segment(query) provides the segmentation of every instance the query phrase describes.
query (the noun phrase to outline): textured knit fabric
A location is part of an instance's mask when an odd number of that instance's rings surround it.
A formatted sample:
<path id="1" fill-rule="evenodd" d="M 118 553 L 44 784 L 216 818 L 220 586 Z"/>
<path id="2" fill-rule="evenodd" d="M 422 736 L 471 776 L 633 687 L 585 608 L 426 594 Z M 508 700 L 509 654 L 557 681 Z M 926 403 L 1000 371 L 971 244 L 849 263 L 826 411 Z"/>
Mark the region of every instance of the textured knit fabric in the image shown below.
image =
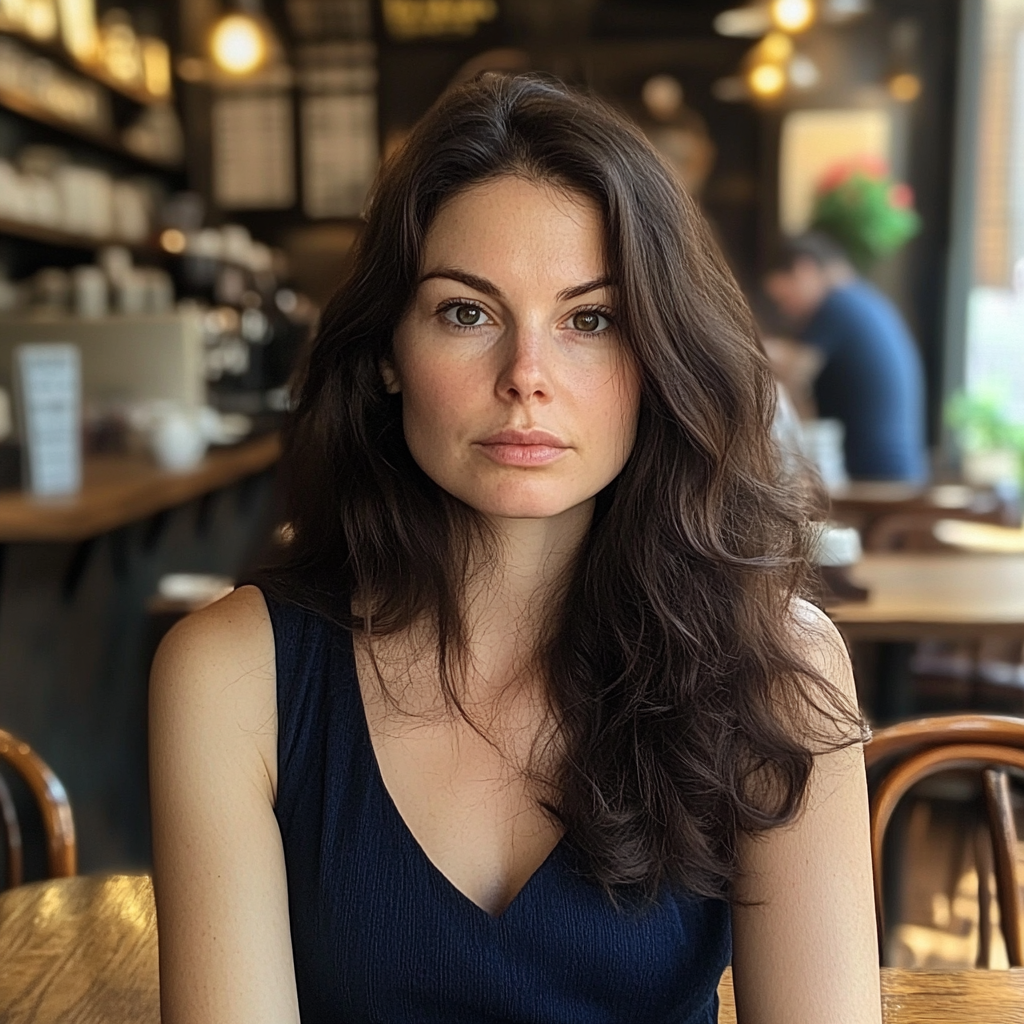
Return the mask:
<path id="1" fill-rule="evenodd" d="M 372 749 L 356 675 L 351 636 L 318 615 L 268 600 L 275 637 L 279 720 L 277 814 L 285 855 L 296 976 L 302 1024 L 353 1024 L 372 1021 L 393 1024 L 603 1024 L 607 1022 L 710 1024 L 717 1020 L 717 983 L 732 951 L 727 903 L 665 892 L 656 904 L 618 910 L 600 889 L 577 874 L 568 845 L 563 840 L 502 914 L 493 918 L 456 889 L 427 858 L 404 823 L 383 784 Z"/>
<path id="2" fill-rule="evenodd" d="M 847 470 L 853 479 L 881 479 L 923 482 L 927 475 L 923 369 L 917 348 L 896 308 L 884 294 L 867 282 L 859 280 L 831 291 L 804 330 L 804 340 L 821 350 L 827 360 L 813 387 L 820 417 L 841 419 L 846 429 L 844 446 Z"/>

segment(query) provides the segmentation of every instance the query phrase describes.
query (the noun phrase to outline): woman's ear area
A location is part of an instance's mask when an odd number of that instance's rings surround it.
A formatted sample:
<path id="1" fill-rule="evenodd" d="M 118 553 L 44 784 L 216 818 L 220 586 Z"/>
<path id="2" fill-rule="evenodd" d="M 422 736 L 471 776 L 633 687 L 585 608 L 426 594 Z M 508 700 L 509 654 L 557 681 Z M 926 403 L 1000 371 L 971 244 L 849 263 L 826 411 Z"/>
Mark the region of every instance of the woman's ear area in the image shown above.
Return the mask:
<path id="1" fill-rule="evenodd" d="M 379 365 L 381 375 L 384 382 L 387 393 L 392 394 L 396 394 L 401 391 L 401 387 L 397 373 L 392 363 L 388 360 L 382 359 Z"/>

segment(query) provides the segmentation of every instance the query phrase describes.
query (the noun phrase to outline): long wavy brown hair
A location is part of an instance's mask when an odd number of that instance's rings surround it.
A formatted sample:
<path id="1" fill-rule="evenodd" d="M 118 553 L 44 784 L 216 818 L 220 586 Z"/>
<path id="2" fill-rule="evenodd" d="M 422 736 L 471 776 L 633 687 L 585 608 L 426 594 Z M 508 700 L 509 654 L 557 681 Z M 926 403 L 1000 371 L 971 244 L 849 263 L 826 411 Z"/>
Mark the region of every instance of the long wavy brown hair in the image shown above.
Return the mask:
<path id="1" fill-rule="evenodd" d="M 787 824 L 799 811 L 816 750 L 862 739 L 860 714 L 802 657 L 793 632 L 793 600 L 808 584 L 808 518 L 802 490 L 785 478 L 771 433 L 776 389 L 746 305 L 695 206 L 639 131 L 604 103 L 537 76 L 488 76 L 450 90 L 424 118 L 378 177 L 351 274 L 329 304 L 296 386 L 296 408 L 286 435 L 287 515 L 295 534 L 282 562 L 264 571 L 259 582 L 274 597 L 307 607 L 372 638 L 428 621 L 436 632 L 439 686 L 458 709 L 458 669 L 466 644 L 462 600 L 471 550 L 489 534 L 479 515 L 437 486 L 412 459 L 403 435 L 401 396 L 387 394 L 380 367 L 392 357 L 392 337 L 414 294 L 425 236 L 440 206 L 470 186 L 503 175 L 521 175 L 590 198 L 603 213 L 608 271 L 615 288 L 617 330 L 643 378 L 636 444 L 619 476 L 598 496 L 592 524 L 553 602 L 535 656 L 545 675 L 558 756 L 545 773 L 549 807 L 593 879 L 613 893 L 655 893 L 664 881 L 701 895 L 725 896 L 738 871 L 737 838 Z"/>

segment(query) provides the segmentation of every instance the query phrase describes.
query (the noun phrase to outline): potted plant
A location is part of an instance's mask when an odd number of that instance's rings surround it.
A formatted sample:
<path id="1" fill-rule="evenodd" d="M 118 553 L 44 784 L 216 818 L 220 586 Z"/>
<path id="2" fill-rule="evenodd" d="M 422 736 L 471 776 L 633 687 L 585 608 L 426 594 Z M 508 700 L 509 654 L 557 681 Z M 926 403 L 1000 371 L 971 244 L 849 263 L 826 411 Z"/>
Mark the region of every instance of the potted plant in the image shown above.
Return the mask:
<path id="1" fill-rule="evenodd" d="M 979 389 L 971 392 L 959 391 L 951 397 L 945 406 L 945 421 L 956 437 L 963 456 L 962 467 L 965 482 L 975 486 L 1011 486 L 1020 489 L 1024 469 L 1024 425 L 1012 422 L 1007 411 L 1007 400 L 1001 393 L 991 389 Z"/>
<path id="2" fill-rule="evenodd" d="M 875 263 L 899 249 L 920 231 L 920 218 L 914 208 L 914 193 L 907 184 L 893 179 L 884 161 L 870 156 L 863 156 L 832 166 L 817 184 L 811 227 L 829 235 L 842 245 L 852 262 L 862 271 L 870 269 Z"/>

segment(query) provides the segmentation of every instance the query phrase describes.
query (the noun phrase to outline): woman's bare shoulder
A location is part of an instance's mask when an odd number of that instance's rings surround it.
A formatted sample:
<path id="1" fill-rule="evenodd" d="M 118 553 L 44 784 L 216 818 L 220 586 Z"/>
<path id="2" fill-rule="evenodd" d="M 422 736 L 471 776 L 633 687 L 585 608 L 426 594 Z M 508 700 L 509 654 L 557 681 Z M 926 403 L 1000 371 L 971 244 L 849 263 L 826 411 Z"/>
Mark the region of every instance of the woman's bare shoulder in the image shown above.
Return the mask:
<path id="1" fill-rule="evenodd" d="M 798 598 L 791 605 L 790 630 L 794 645 L 798 653 L 812 668 L 834 684 L 849 698 L 856 699 L 853 675 L 846 643 L 836 626 L 824 611 L 806 600 Z"/>
<path id="2" fill-rule="evenodd" d="M 229 655 L 250 649 L 273 650 L 273 634 L 267 607 L 261 591 L 255 586 L 247 585 L 238 588 L 219 600 L 185 617 L 170 630 L 160 646 L 160 654 L 165 657 L 168 652 L 180 656 L 194 651 L 207 655 Z"/>
<path id="3" fill-rule="evenodd" d="M 157 728 L 163 722 L 184 740 L 201 744 L 254 745 L 271 784 L 271 791 L 276 791 L 276 679 L 273 629 L 262 593 L 254 586 L 243 586 L 217 602 L 191 614 L 176 624 L 160 643 L 151 672 L 151 721 Z"/>

